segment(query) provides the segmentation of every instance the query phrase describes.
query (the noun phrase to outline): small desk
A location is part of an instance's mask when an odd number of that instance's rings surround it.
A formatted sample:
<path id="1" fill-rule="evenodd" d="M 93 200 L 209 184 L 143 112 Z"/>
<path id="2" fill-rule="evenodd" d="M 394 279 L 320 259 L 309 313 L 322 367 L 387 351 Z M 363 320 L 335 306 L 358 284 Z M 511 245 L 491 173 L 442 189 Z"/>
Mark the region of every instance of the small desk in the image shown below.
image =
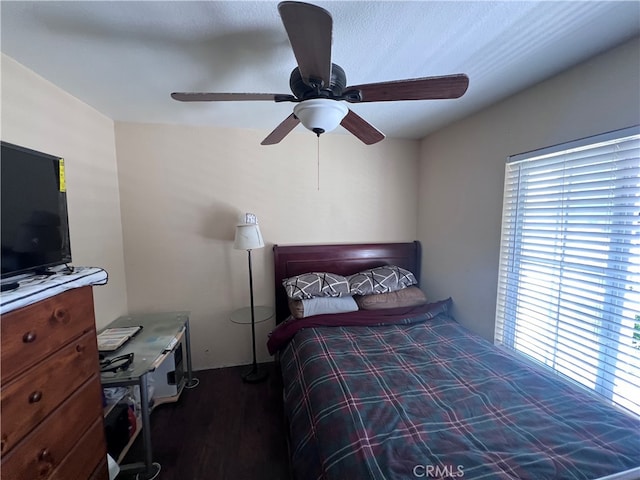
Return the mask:
<path id="1" fill-rule="evenodd" d="M 121 316 L 102 329 L 142 325 L 141 331 L 116 351 L 107 353 L 102 352 L 106 359 L 112 358 L 129 353 L 134 353 L 133 362 L 127 370 L 122 371 L 101 373 L 101 382 L 104 387 L 129 386 L 138 385 L 140 389 L 142 432 L 145 458 L 144 463 L 140 462 L 121 466 L 121 472 L 140 472 L 138 479 L 144 480 L 157 478 L 161 465 L 153 462 L 152 456 L 150 420 L 150 399 L 148 393 L 148 375 L 160 366 L 184 336 L 186 362 L 187 366 L 186 378 L 178 388 L 178 398 L 183 388 L 193 388 L 198 384 L 198 380 L 192 377 L 189 320 L 189 312 L 168 312 Z"/>
<path id="2" fill-rule="evenodd" d="M 240 324 L 251 324 L 251 307 L 243 307 L 232 312 L 230 318 L 232 322 Z M 274 313 L 273 308 L 266 306 L 254 306 L 255 323 L 260 323 L 265 321 L 273 317 Z"/>

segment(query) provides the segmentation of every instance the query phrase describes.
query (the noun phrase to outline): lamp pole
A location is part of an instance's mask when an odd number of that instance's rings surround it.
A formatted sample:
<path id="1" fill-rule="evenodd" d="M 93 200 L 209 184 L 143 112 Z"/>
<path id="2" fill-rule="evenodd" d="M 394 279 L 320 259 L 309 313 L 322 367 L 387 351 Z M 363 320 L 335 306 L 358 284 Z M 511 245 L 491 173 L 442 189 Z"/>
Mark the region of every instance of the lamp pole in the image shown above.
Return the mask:
<path id="1" fill-rule="evenodd" d="M 251 321 L 252 343 L 253 362 L 251 370 L 249 371 L 242 377 L 245 382 L 250 383 L 256 383 L 266 379 L 268 374 L 267 371 L 259 372 L 256 357 L 255 334 L 255 323 L 254 300 L 253 289 L 252 270 L 251 249 L 248 249 L 249 284 L 250 288 L 250 299 Z"/>
<path id="2" fill-rule="evenodd" d="M 252 373 L 256 373 L 257 371 L 256 349 L 255 346 L 255 321 L 254 298 L 253 292 L 252 269 L 252 265 L 251 250 L 248 250 L 248 261 L 249 275 L 250 297 L 251 319 L 252 337 L 252 341 L 253 363 Z"/>

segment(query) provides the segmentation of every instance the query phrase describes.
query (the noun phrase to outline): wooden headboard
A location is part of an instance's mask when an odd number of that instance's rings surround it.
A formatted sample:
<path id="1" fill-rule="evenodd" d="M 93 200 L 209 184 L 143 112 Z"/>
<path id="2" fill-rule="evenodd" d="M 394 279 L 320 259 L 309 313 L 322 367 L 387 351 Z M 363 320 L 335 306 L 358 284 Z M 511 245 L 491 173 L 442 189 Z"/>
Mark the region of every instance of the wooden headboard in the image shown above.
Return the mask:
<path id="1" fill-rule="evenodd" d="M 366 269 L 389 264 L 404 268 L 414 273 L 420 283 L 421 249 L 419 241 L 404 243 L 341 244 L 315 245 L 274 245 L 273 250 L 274 254 L 276 325 L 289 317 L 289 311 L 287 297 L 282 282 L 285 278 L 309 272 L 329 272 L 347 276 Z"/>

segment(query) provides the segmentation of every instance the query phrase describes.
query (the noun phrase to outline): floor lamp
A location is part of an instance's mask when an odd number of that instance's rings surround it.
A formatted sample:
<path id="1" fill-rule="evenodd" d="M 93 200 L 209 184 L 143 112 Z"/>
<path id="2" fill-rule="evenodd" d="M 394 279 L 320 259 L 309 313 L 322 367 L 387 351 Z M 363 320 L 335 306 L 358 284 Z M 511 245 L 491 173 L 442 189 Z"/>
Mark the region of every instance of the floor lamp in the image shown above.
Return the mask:
<path id="1" fill-rule="evenodd" d="M 252 341 L 253 361 L 251 369 L 242 376 L 244 382 L 253 383 L 259 382 L 267 378 L 268 372 L 259 370 L 256 358 L 255 335 L 255 317 L 253 288 L 252 271 L 251 252 L 253 249 L 262 248 L 265 246 L 255 215 L 247 213 L 245 216 L 245 223 L 237 225 L 235 235 L 234 248 L 240 250 L 246 250 L 248 255 L 250 301 L 251 319 Z"/>

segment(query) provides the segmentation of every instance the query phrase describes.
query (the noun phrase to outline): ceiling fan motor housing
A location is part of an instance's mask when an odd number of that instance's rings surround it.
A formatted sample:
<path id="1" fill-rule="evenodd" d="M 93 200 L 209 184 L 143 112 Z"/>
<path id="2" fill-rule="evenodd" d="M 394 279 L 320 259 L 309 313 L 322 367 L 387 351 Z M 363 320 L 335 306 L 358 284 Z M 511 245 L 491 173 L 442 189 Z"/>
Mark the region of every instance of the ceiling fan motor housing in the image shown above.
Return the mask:
<path id="1" fill-rule="evenodd" d="M 339 65 L 332 63 L 331 76 L 329 85 L 321 85 L 322 81 L 318 79 L 318 84 L 313 84 L 314 79 L 310 79 L 309 84 L 304 82 L 298 67 L 294 68 L 290 76 L 290 87 L 292 92 L 298 99 L 303 100 L 314 98 L 332 98 L 341 96 L 346 85 L 346 75 L 344 71 Z"/>

